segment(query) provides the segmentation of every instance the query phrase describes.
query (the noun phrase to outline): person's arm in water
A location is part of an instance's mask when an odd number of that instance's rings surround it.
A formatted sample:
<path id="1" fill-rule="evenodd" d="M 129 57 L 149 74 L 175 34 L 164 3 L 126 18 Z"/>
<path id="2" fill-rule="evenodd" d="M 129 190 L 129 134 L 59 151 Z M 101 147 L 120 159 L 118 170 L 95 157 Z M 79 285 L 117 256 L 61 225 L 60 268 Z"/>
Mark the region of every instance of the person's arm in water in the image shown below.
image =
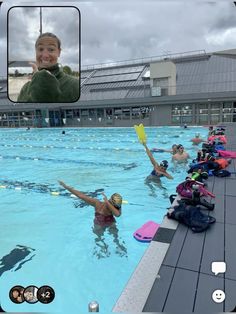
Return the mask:
<path id="1" fill-rule="evenodd" d="M 153 152 L 165 152 L 172 153 L 173 155 L 173 150 L 170 150 L 158 148 L 154 148 L 150 151 Z"/>
<path id="2" fill-rule="evenodd" d="M 159 165 L 154 158 L 151 152 L 148 148 L 146 144 L 147 143 L 143 143 L 143 145 L 145 148 L 147 154 L 151 162 L 155 169 L 156 166 L 159 167 Z"/>
<path id="3" fill-rule="evenodd" d="M 120 210 L 114 207 L 109 201 L 104 193 L 102 193 L 103 197 L 104 197 L 103 199 L 106 204 L 114 216 L 119 217 L 121 214 L 121 208 Z"/>
<path id="4" fill-rule="evenodd" d="M 99 200 L 92 198 L 77 190 L 76 190 L 73 188 L 67 185 L 62 181 L 58 181 L 60 185 L 73 194 L 79 198 L 83 200 L 90 205 L 95 207 L 96 206 L 98 202 L 100 202 Z"/>

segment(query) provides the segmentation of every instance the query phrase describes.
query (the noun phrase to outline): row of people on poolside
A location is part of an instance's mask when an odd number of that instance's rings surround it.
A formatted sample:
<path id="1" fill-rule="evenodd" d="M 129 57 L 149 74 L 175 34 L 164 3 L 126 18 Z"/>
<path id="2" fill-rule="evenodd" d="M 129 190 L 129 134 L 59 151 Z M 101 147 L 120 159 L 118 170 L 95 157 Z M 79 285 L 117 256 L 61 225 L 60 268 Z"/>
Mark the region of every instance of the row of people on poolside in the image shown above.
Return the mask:
<path id="1" fill-rule="evenodd" d="M 224 135 L 225 128 L 223 127 L 218 127 L 214 128 L 213 126 L 209 126 L 208 133 L 208 137 L 216 135 Z"/>

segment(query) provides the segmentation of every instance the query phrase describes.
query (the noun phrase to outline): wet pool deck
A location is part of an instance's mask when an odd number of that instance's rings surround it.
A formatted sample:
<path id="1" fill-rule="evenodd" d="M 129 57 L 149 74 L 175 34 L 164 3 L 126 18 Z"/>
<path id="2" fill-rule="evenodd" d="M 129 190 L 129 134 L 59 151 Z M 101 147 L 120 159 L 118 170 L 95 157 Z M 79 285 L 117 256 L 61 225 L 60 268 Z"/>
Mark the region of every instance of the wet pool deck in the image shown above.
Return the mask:
<path id="1" fill-rule="evenodd" d="M 232 172 L 231 177 L 222 178 L 210 177 L 207 182 L 209 188 L 217 197 L 211 201 L 215 204 L 215 210 L 209 214 L 216 218 L 216 222 L 205 233 L 194 233 L 187 227 L 165 217 L 161 226 L 130 279 L 113 309 L 114 312 L 197 312 L 201 313 L 218 312 L 230 312 L 236 307 L 236 174 Z M 236 151 L 236 123 L 232 124 L 226 124 L 226 134 L 228 141 L 225 149 Z M 211 264 L 215 261 L 226 261 L 226 273 L 215 275 L 211 270 Z M 225 301 L 221 303 L 215 303 L 212 299 L 212 292 L 219 289 L 225 292 Z M 236 158 L 226 170 L 236 172 Z"/>

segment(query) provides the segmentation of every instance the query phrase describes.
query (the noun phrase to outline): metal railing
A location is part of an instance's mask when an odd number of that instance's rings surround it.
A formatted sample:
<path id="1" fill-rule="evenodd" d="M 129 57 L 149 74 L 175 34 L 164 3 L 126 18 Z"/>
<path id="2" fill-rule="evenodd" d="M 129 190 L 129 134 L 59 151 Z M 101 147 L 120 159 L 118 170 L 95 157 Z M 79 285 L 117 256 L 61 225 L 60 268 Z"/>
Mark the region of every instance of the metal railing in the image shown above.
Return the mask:
<path id="1" fill-rule="evenodd" d="M 166 58 L 173 59 L 188 57 L 206 55 L 206 51 L 204 50 L 195 50 L 191 51 L 178 53 L 169 53 L 151 57 L 140 58 L 127 60 L 113 62 L 107 63 L 100 63 L 92 65 L 83 65 L 81 68 L 82 71 L 85 71 L 99 69 L 112 67 L 119 66 L 133 65 L 149 63 L 157 61 L 165 60 Z"/>

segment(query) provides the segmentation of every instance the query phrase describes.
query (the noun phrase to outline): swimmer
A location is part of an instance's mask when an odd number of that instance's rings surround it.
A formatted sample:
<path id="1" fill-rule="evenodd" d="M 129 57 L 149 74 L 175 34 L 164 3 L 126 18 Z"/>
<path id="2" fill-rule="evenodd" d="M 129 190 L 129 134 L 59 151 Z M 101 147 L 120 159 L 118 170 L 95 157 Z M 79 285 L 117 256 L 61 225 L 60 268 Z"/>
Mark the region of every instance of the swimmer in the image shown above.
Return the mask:
<path id="1" fill-rule="evenodd" d="M 116 225 L 116 221 L 114 217 L 121 217 L 121 212 L 122 198 L 120 194 L 116 193 L 112 194 L 109 200 L 103 192 L 103 202 L 95 198 L 92 198 L 77 190 L 67 185 L 62 181 L 58 181 L 60 185 L 73 194 L 95 208 L 95 214 L 93 232 L 98 236 L 95 240 L 95 244 L 99 247 L 99 252 L 95 253 L 98 258 L 105 257 L 109 256 L 108 245 L 104 241 L 104 232 L 107 228 L 109 233 L 113 235 L 116 246 L 116 253 L 121 256 L 127 256 L 127 250 L 124 245 L 119 242 L 118 231 Z"/>
<path id="2" fill-rule="evenodd" d="M 191 140 L 193 144 L 193 145 L 197 145 L 201 143 L 201 142 L 205 142 L 204 141 L 201 137 L 200 139 L 200 133 L 196 133 L 195 136 L 196 137 L 191 139 Z"/>
<path id="3" fill-rule="evenodd" d="M 184 151 L 184 149 L 183 145 L 179 144 L 177 147 L 177 151 L 178 150 L 176 154 L 172 156 L 172 161 L 174 161 L 178 163 L 182 163 L 185 162 L 185 164 L 190 157 L 188 153 Z"/>
<path id="4" fill-rule="evenodd" d="M 160 166 L 154 158 L 151 152 L 148 148 L 146 144 L 147 143 L 143 143 L 143 145 L 145 148 L 147 154 L 154 168 L 150 176 L 152 176 L 157 179 L 161 179 L 160 178 L 165 176 L 166 177 L 169 179 L 173 179 L 173 178 L 169 173 L 168 174 L 166 170 L 168 167 L 168 161 L 165 160 L 160 163 Z"/>

